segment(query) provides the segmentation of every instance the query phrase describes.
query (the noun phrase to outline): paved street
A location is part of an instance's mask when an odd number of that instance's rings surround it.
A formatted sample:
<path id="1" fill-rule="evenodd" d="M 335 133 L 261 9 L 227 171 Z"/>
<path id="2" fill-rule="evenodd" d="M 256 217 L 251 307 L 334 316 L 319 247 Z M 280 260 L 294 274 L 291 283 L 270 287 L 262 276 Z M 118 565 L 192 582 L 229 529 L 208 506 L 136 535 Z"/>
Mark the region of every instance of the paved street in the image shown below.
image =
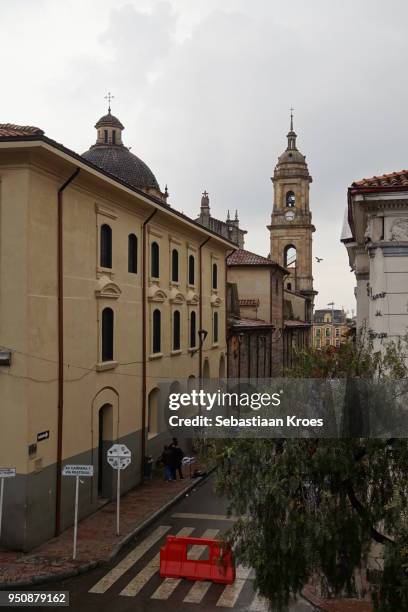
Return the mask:
<path id="1" fill-rule="evenodd" d="M 267 606 L 255 596 L 252 586 L 253 574 L 245 568 L 237 567 L 237 580 L 231 587 L 207 582 L 193 582 L 185 580 L 163 579 L 159 577 L 159 550 L 168 534 L 188 535 L 213 538 L 223 534 L 231 525 L 231 521 L 225 517 L 226 505 L 224 500 L 215 497 L 212 491 L 212 483 L 210 479 L 201 487 L 182 500 L 138 538 L 131 542 L 112 563 L 82 576 L 51 585 L 46 588 L 70 591 L 71 603 L 70 608 L 76 612 L 87 612 L 92 611 L 109 612 L 142 611 L 161 612 L 165 609 L 186 612 L 210 612 L 215 610 L 230 609 L 245 611 L 267 611 Z M 308 604 L 299 602 L 291 607 L 291 612 L 306 612 L 312 610 Z M 204 552 L 201 547 L 194 547 L 189 554 L 199 558 Z"/>

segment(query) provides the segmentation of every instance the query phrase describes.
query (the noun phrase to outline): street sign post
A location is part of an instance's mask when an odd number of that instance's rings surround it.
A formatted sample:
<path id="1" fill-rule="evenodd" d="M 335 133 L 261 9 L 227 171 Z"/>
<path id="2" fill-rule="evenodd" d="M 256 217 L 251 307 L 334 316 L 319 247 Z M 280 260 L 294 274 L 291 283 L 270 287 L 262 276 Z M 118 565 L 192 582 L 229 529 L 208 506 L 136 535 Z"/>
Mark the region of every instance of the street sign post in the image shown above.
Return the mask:
<path id="1" fill-rule="evenodd" d="M 78 516 L 79 494 L 79 487 L 80 477 L 93 477 L 93 465 L 68 464 L 63 467 L 62 474 L 64 476 L 76 477 L 75 490 L 75 505 L 74 528 L 73 556 L 74 561 L 76 559 L 77 547 L 77 536 Z"/>
<path id="2" fill-rule="evenodd" d="M 111 467 L 117 471 L 117 498 L 116 521 L 116 535 L 120 536 L 120 476 L 121 470 L 126 469 L 131 462 L 131 451 L 123 444 L 113 444 L 107 452 L 107 461 Z"/>
<path id="3" fill-rule="evenodd" d="M 16 468 L 0 468 L 0 478 L 1 482 L 0 487 L 0 536 L 1 538 L 2 522 L 3 511 L 4 489 L 4 478 L 11 478 L 16 476 Z"/>

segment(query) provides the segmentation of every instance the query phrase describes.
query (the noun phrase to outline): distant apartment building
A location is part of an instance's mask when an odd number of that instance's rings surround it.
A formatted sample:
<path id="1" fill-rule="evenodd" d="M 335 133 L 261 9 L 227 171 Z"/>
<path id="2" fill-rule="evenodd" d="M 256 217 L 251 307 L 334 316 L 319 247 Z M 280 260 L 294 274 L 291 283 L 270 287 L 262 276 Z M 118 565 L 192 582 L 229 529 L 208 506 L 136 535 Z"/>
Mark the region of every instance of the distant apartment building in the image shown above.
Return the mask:
<path id="1" fill-rule="evenodd" d="M 341 344 L 347 342 L 349 327 L 348 328 L 346 313 L 341 309 L 319 309 L 314 312 L 313 325 L 313 347 L 318 349 L 330 346 L 339 348 Z"/>

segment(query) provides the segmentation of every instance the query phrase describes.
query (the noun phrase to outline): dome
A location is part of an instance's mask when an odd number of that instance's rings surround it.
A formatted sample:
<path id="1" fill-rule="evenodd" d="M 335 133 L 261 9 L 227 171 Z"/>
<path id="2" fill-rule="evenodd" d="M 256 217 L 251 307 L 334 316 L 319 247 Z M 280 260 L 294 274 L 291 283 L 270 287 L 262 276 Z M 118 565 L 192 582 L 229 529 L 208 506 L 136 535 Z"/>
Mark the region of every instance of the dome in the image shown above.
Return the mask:
<path id="1" fill-rule="evenodd" d="M 142 160 L 132 153 L 123 145 L 97 145 L 93 146 L 86 152 L 82 155 L 85 159 L 134 187 L 145 189 L 153 188 L 160 191 L 158 183 L 153 173 L 150 169 Z"/>
<path id="2" fill-rule="evenodd" d="M 122 133 L 124 127 L 118 118 L 111 114 L 110 107 L 108 113 L 100 118 L 94 127 L 97 129 L 97 141 L 89 150 L 82 154 L 85 159 L 113 175 L 132 186 L 144 190 L 153 190 L 157 192 L 155 195 L 165 198 L 167 194 L 162 194 L 158 183 L 153 173 L 147 165 L 138 157 L 132 153 L 122 142 Z"/>
<path id="3" fill-rule="evenodd" d="M 95 128 L 103 127 L 104 126 L 108 126 L 115 127 L 122 130 L 124 129 L 124 127 L 117 117 L 111 115 L 110 110 L 106 115 L 102 116 L 95 125 Z"/>

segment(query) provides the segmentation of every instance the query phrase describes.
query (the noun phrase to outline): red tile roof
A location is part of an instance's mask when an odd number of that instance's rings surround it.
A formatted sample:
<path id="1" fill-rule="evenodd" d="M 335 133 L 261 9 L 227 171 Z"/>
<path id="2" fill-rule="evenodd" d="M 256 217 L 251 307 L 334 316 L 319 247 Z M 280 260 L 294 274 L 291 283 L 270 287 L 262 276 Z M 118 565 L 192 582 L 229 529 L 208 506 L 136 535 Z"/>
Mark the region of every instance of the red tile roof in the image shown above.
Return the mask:
<path id="1" fill-rule="evenodd" d="M 401 171 L 372 177 L 353 182 L 350 188 L 352 193 L 356 193 L 367 190 L 373 191 L 380 190 L 390 190 L 408 189 L 408 170 L 403 170 Z"/>
<path id="2" fill-rule="evenodd" d="M 260 304 L 260 300 L 258 299 L 251 299 L 241 298 L 243 299 L 239 299 L 239 305 L 244 307 L 247 306 L 258 307 Z"/>
<path id="3" fill-rule="evenodd" d="M 0 137 L 7 137 L 30 136 L 34 136 L 36 135 L 40 136 L 44 134 L 44 131 L 39 128 L 32 126 L 21 126 L 9 123 L 3 124 L 0 123 Z"/>
<path id="4" fill-rule="evenodd" d="M 236 265 L 272 265 L 275 263 L 272 260 L 243 249 L 238 249 L 227 258 L 227 264 L 231 266 Z"/>

